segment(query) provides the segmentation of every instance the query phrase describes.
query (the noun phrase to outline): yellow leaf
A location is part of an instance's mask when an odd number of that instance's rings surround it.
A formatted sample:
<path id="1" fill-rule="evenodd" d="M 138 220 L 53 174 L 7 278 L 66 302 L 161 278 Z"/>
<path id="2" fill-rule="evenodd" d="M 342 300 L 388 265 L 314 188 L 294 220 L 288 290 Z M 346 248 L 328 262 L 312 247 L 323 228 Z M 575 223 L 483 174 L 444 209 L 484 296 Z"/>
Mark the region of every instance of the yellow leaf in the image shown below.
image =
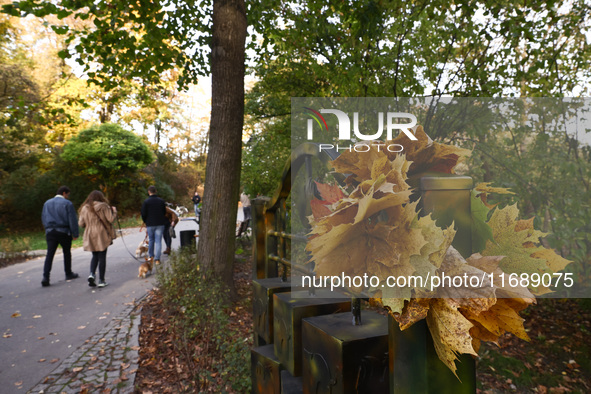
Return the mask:
<path id="1" fill-rule="evenodd" d="M 456 232 L 453 228 L 453 225 L 444 230 L 438 227 L 429 214 L 417 220 L 415 225 L 420 229 L 423 238 L 427 240 L 421 249 L 419 254 L 412 255 L 410 258 L 410 265 L 415 269 L 414 276 L 420 276 L 426 281 L 428 276 L 435 276 L 438 268 L 440 267 L 447 250 L 453 241 Z"/>
<path id="2" fill-rule="evenodd" d="M 455 362 L 457 355 L 463 353 L 477 355 L 472 345 L 472 338 L 470 334 L 470 330 L 474 325 L 469 321 L 458 311 L 458 307 L 453 300 L 447 299 L 433 299 L 426 319 L 433 339 L 435 349 L 441 361 L 457 376 Z"/>
<path id="3" fill-rule="evenodd" d="M 424 298 L 412 298 L 405 307 L 402 313 L 398 315 L 394 315 L 395 320 L 398 322 L 401 330 L 404 330 L 408 328 L 418 321 L 419 321 L 427 317 L 432 299 Z"/>
<path id="4" fill-rule="evenodd" d="M 487 241 L 486 246 L 482 253 L 483 256 L 505 256 L 499 264 L 500 268 L 506 273 L 511 274 L 551 272 L 545 260 L 531 256 L 538 252 L 545 249 L 534 245 L 539 243 L 539 238 L 546 234 L 533 229 L 533 221 L 518 221 L 517 217 L 519 213 L 516 204 L 502 209 L 496 209 L 488 222 L 493 232 L 493 237 L 495 242 Z"/>
<path id="5" fill-rule="evenodd" d="M 338 158 L 331 162 L 331 164 L 336 172 L 343 174 L 351 174 L 351 176 L 347 178 L 346 182 L 350 184 L 355 183 L 360 183 L 363 181 L 374 179 L 372 176 L 372 171 L 376 176 L 378 175 L 377 170 L 380 164 L 375 164 L 375 170 L 374 167 L 374 163 L 383 163 L 383 158 L 388 158 L 382 150 L 378 151 L 377 147 L 371 146 L 372 141 L 367 142 L 357 143 L 357 145 L 369 143 L 371 148 L 368 152 L 360 153 L 353 151 L 345 151 L 340 154 Z"/>
<path id="6" fill-rule="evenodd" d="M 477 192 L 486 193 L 507 194 L 516 194 L 507 188 L 498 187 L 494 187 L 490 186 L 491 182 L 484 182 L 476 185 L 474 188 Z"/>
<path id="7" fill-rule="evenodd" d="M 471 321 L 475 321 L 491 333 L 497 336 L 501 335 L 505 332 L 510 332 L 522 339 L 529 340 L 528 336 L 523 325 L 524 319 L 520 317 L 516 311 L 511 306 L 510 302 L 505 299 L 498 299 L 496 304 L 492 306 L 489 310 L 484 311 L 477 315 L 471 314 L 467 314 L 466 317 Z"/>
<path id="8" fill-rule="evenodd" d="M 489 309 L 482 311 L 478 311 L 465 309 L 461 310 L 465 317 L 469 319 L 476 327 L 471 331 L 474 338 L 478 340 L 497 342 L 499 337 L 506 332 L 510 332 L 522 339 L 529 339 L 523 325 L 524 319 L 517 314 L 531 304 L 536 302 L 532 293 L 526 288 L 520 286 L 512 287 L 508 285 L 508 278 L 505 276 L 505 287 L 500 287 L 502 283 L 501 276 L 505 275 L 497 265 L 503 256 L 494 256 L 484 257 L 478 254 L 474 254 L 467 259 L 468 264 L 481 269 L 486 272 L 494 274 L 495 293 L 497 297 L 494 304 Z"/>
<path id="9" fill-rule="evenodd" d="M 532 257 L 539 259 L 545 260 L 547 265 L 552 272 L 558 272 L 564 269 L 567 265 L 572 262 L 557 254 L 555 250 L 545 248 L 532 253 Z"/>
<path id="10" fill-rule="evenodd" d="M 386 183 L 386 178 L 382 173 L 377 179 L 364 182 L 355 189 L 349 197 L 336 204 L 336 211 L 329 215 L 312 221 L 313 228 L 306 248 L 311 254 L 311 260 L 315 261 L 317 275 L 346 275 L 351 276 L 361 274 L 377 275 L 384 279 L 392 274 L 405 275 L 412 273 L 413 269 L 409 264 L 409 256 L 418 252 L 426 242 L 421 236 L 420 230 L 412 229 L 410 225 L 415 217 L 414 204 L 409 204 L 409 208 L 401 208 L 402 204 L 408 202 L 411 190 L 395 193 L 392 184 Z M 391 221 L 389 216 L 397 214 L 404 222 L 396 221 L 397 227 L 386 224 Z"/>
<path id="11" fill-rule="evenodd" d="M 470 156 L 471 151 L 451 145 L 442 144 L 432 141 L 430 137 L 425 133 L 422 126 L 418 126 L 414 133 L 418 141 L 412 141 L 405 135 L 401 134 L 393 140 L 386 144 L 397 143 L 404 146 L 404 153 L 408 161 L 412 163 L 408 171 L 409 177 L 428 171 L 432 172 L 453 173 L 454 167 L 466 157 Z M 388 153 L 389 158 L 393 160 L 397 153 Z"/>
<path id="12" fill-rule="evenodd" d="M 382 298 L 381 301 L 383 306 L 387 308 L 391 313 L 394 317 L 397 314 L 401 314 L 403 310 L 405 302 L 405 298 Z M 410 293 L 409 295 L 409 300 L 410 298 Z"/>

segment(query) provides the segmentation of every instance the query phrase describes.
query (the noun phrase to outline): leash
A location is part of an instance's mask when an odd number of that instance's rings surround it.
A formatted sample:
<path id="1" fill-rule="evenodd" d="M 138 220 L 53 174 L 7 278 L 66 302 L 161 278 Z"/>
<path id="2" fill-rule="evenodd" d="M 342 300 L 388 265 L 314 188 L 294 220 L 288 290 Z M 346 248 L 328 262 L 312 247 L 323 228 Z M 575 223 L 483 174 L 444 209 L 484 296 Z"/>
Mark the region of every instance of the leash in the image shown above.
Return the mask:
<path id="1" fill-rule="evenodd" d="M 132 258 L 137 261 L 141 263 L 142 261 L 135 257 L 135 256 L 129 249 L 124 239 L 122 229 L 120 223 L 118 215 L 116 218 L 119 229 L 120 236 L 125 248 Z"/>

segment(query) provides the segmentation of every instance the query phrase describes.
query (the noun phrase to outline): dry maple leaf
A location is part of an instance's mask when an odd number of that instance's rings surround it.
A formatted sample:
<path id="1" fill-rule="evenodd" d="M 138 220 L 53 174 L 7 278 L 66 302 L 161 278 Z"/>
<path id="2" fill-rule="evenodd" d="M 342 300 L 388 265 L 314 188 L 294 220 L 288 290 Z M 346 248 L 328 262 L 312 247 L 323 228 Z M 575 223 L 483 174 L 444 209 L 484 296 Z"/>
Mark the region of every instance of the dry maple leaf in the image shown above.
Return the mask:
<path id="1" fill-rule="evenodd" d="M 457 376 L 455 362 L 458 354 L 469 354 L 477 356 L 472 344 L 472 337 L 469 330 L 474 326 L 469 320 L 465 318 L 459 310 L 459 306 L 455 299 L 432 299 L 426 319 L 433 341 L 436 352 L 441 361 Z"/>
<path id="2" fill-rule="evenodd" d="M 498 343 L 498 338 L 506 332 L 509 332 L 524 340 L 530 340 L 523 325 L 524 319 L 519 316 L 519 313 L 531 304 L 535 303 L 535 297 L 528 289 L 522 286 L 512 287 L 508 285 L 508 280 L 500 280 L 501 276 L 507 275 L 497 266 L 503 257 L 501 256 L 482 256 L 479 254 L 474 254 L 467 259 L 467 263 L 472 266 L 494 275 L 495 281 L 495 303 L 488 309 L 480 312 L 471 310 L 461 309 L 464 316 L 470 320 L 475 326 L 471 331 L 474 341 L 474 346 L 477 351 L 481 340 Z M 504 283 L 504 287 L 500 286 Z"/>
<path id="3" fill-rule="evenodd" d="M 548 235 L 533 228 L 533 218 L 529 220 L 518 220 L 519 211 L 516 204 L 501 209 L 497 208 L 493 213 L 488 223 L 493 232 L 494 242 L 487 241 L 485 249 L 481 253 L 485 256 L 505 256 L 498 265 L 506 274 L 534 274 L 553 273 L 563 269 L 571 262 L 558 255 L 551 249 L 547 249 L 539 245 L 541 237 Z M 548 288 L 541 285 L 537 288 L 529 287 L 536 296 L 551 292 Z"/>
<path id="4" fill-rule="evenodd" d="M 362 153 L 353 150 L 343 153 L 332 163 L 336 172 L 347 175 L 346 182 L 352 191 L 348 196 L 335 186 L 317 184 L 323 201 L 313 201 L 311 221 L 312 228 L 306 249 L 310 251 L 317 275 L 376 275 L 383 279 L 389 276 L 415 276 L 424 279 L 436 277 L 440 280 L 446 275 L 451 278 L 463 278 L 464 285 L 428 288 L 428 284 L 380 289 L 354 289 L 374 292 L 372 300 L 386 307 L 403 330 L 420 320 L 426 319 L 439 357 L 455 375 L 457 355 L 462 353 L 475 355 L 482 341 L 498 342 L 498 337 L 508 331 L 523 339 L 528 339 L 519 313 L 535 301 L 534 295 L 526 287 L 501 287 L 508 273 L 557 272 L 570 263 L 551 250 L 539 246 L 539 238 L 546 235 L 534 229 L 532 220 L 517 220 L 518 212 L 516 205 L 496 210 L 485 224 L 489 206 L 486 202 L 487 193 L 512 193 L 506 189 L 492 187 L 487 183 L 478 185 L 473 193 L 483 201 L 482 224 L 490 227 L 482 241 L 483 252 L 464 259 L 451 245 L 455 235 L 453 224 L 447 229 L 440 229 L 430 215 L 419 217 L 416 203 L 410 203 L 411 190 L 406 180 L 426 172 L 453 173 L 455 167 L 471 151 L 433 142 L 419 125 L 414 132 L 418 141 L 410 141 L 404 134 L 386 143 L 398 143 L 404 146 L 404 153 L 392 153 L 374 148 Z M 538 295 L 549 290 L 541 288 L 535 290 Z M 359 144 L 372 146 L 371 141 Z M 479 286 L 467 285 L 478 281 Z"/>
<path id="5" fill-rule="evenodd" d="M 349 223 L 340 223 L 335 226 L 317 226 L 316 231 L 321 229 L 325 232 L 309 240 L 307 248 L 316 264 L 316 274 L 323 276 L 344 274 L 350 276 L 368 274 L 377 276 L 384 281 L 388 276 L 411 275 L 414 270 L 410 263 L 410 256 L 419 253 L 426 241 L 423 237 L 420 229 L 412 225 L 416 215 L 414 204 L 400 205 L 408 200 L 408 193 L 389 193 L 378 199 L 373 198 L 373 187 L 367 195 L 360 199 L 354 216 L 349 214 Z M 335 215 L 328 217 L 329 221 L 343 216 Z M 352 206 L 345 206 L 343 210 L 350 210 Z M 395 221 L 397 225 L 391 226 L 389 221 Z"/>
<path id="6" fill-rule="evenodd" d="M 523 339 L 528 339 L 523 326 L 524 319 L 517 314 L 535 301 L 532 294 L 525 288 L 501 288 L 491 283 L 489 274 L 499 275 L 504 273 L 497 266 L 503 256 L 488 256 L 474 255 L 466 260 L 451 246 L 446 250 L 445 257 L 436 273 L 454 277 L 464 278 L 465 283 L 470 283 L 470 277 L 481 278 L 480 287 L 464 286 L 455 286 L 435 289 L 431 293 L 416 291 L 415 296 L 405 303 L 401 313 L 392 313 L 401 330 L 406 329 L 426 317 L 438 357 L 456 374 L 455 361 L 460 353 L 475 354 L 482 340 L 497 343 L 500 335 L 510 332 Z M 398 307 L 397 300 L 383 299 L 381 303 L 392 311 Z M 497 292 L 503 297 L 524 297 L 522 298 L 497 298 Z M 422 298 L 427 295 L 434 298 Z"/>
<path id="7" fill-rule="evenodd" d="M 477 184 L 474 188 L 474 195 L 481 200 L 484 205 L 488 208 L 491 209 L 497 206 L 499 204 L 489 204 L 487 200 L 488 200 L 488 195 L 492 193 L 501 194 L 516 194 L 507 188 L 498 187 L 494 187 L 490 186 L 492 182 L 485 182 Z"/>
<path id="8" fill-rule="evenodd" d="M 453 173 L 454 167 L 466 157 L 470 156 L 471 151 L 469 150 L 450 145 L 433 142 L 429 136 L 425 133 L 422 126 L 417 126 L 414 134 L 417 138 L 416 142 L 411 140 L 405 135 L 401 134 L 396 138 L 391 141 L 387 141 L 387 144 L 399 144 L 404 146 L 404 150 L 401 154 L 388 152 L 389 158 L 392 160 L 396 155 L 405 154 L 408 161 L 412 163 L 408 172 L 409 177 L 426 172 L 430 172 Z"/>
<path id="9" fill-rule="evenodd" d="M 478 194 L 483 194 L 481 193 L 488 194 L 492 193 L 501 194 L 516 194 L 507 188 L 490 186 L 492 182 L 483 182 L 478 184 L 474 187 L 474 189 L 477 193 Z"/>
<path id="10" fill-rule="evenodd" d="M 429 215 L 420 218 L 413 224 L 420 229 L 423 239 L 428 241 L 420 248 L 420 253 L 411 255 L 409 262 L 413 269 L 412 275 L 416 277 L 422 277 L 426 286 L 429 277 L 435 276 L 437 271 L 441 265 L 445 255 L 455 236 L 456 232 L 452 225 L 444 230 L 438 227 L 433 219 Z M 414 290 L 428 290 L 425 288 L 395 287 L 394 288 L 386 287 L 382 293 L 382 298 L 381 303 L 390 310 L 391 313 L 400 315 L 405 305 L 405 301 L 414 301 L 411 298 Z M 401 330 L 403 325 L 401 322 Z"/>
<path id="11" fill-rule="evenodd" d="M 356 227 L 361 225 L 369 218 L 380 211 L 395 205 L 400 205 L 408 201 L 410 195 L 410 191 L 399 193 L 383 193 L 387 185 L 382 177 L 373 183 L 365 193 L 359 190 L 359 198 L 346 198 L 341 201 L 334 212 L 327 216 L 323 217 L 317 221 L 312 221 L 313 229 L 310 235 L 318 235 L 309 241 L 307 249 L 314 254 L 315 259 L 320 260 L 337 247 L 348 237 L 353 238 L 355 234 Z M 374 194 L 381 192 L 381 198 L 375 198 Z"/>
<path id="12" fill-rule="evenodd" d="M 374 167 L 379 167 L 381 162 L 383 163 L 384 158 L 388 159 L 386 155 L 382 150 L 378 151 L 377 147 L 373 147 L 370 145 L 376 141 L 368 141 L 355 144 L 356 146 L 361 145 L 368 145 L 372 148 L 367 152 L 360 153 L 354 150 L 342 152 L 337 159 L 333 160 L 331 164 L 336 172 L 349 175 L 346 179 L 347 184 L 358 183 L 367 180 L 372 179 L 372 172 L 376 171 Z"/>
<path id="13" fill-rule="evenodd" d="M 406 190 L 410 187 L 406 182 L 407 174 L 411 164 L 404 155 L 394 156 L 390 157 L 383 149 L 378 149 L 374 141 L 370 141 L 370 152 L 359 153 L 353 150 L 343 152 L 338 158 L 331 162 L 331 164 L 336 172 L 349 175 L 346 179 L 347 184 L 356 186 L 366 181 L 375 180 L 382 175 L 386 177 L 387 182 L 394 184 L 396 186 L 395 191 L 401 191 Z M 366 141 L 355 144 L 358 145 L 367 145 Z"/>

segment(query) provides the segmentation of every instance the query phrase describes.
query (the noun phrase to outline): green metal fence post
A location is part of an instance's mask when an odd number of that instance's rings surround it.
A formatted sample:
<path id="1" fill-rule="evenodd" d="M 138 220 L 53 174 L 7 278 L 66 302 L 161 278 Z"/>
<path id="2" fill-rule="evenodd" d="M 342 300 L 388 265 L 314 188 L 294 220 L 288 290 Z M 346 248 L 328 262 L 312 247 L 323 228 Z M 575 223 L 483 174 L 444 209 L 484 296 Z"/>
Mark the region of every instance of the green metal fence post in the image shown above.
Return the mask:
<path id="1" fill-rule="evenodd" d="M 458 378 L 439 359 L 435 351 L 432 338 L 425 320 L 420 321 L 404 331 L 400 331 L 397 322 L 389 315 L 390 393 L 434 393 L 467 394 L 476 392 L 475 360 L 469 355 L 462 355 L 456 360 Z M 440 175 L 421 178 L 419 184 L 423 214 L 431 213 L 438 226 L 444 228 L 454 223 L 457 232 L 452 245 L 465 257 L 469 257 L 472 248 L 471 231 L 470 192 L 472 188 L 472 179 L 468 177 Z"/>

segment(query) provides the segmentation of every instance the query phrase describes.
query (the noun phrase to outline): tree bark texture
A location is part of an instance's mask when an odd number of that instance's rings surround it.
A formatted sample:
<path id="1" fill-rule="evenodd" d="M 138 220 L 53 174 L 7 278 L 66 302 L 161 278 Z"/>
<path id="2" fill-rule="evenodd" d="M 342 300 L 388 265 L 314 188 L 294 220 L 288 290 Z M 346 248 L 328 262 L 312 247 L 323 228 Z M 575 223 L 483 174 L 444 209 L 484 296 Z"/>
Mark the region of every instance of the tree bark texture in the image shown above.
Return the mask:
<path id="1" fill-rule="evenodd" d="M 200 234 L 198 244 L 198 258 L 203 267 L 211 270 L 225 282 L 234 293 L 233 273 L 236 221 L 238 205 L 241 164 L 242 136 L 244 113 L 244 92 L 245 42 L 247 27 L 245 5 L 244 0 L 214 0 L 213 14 L 211 58 L 212 84 L 212 104 L 206 172 L 206 176 Z"/>

